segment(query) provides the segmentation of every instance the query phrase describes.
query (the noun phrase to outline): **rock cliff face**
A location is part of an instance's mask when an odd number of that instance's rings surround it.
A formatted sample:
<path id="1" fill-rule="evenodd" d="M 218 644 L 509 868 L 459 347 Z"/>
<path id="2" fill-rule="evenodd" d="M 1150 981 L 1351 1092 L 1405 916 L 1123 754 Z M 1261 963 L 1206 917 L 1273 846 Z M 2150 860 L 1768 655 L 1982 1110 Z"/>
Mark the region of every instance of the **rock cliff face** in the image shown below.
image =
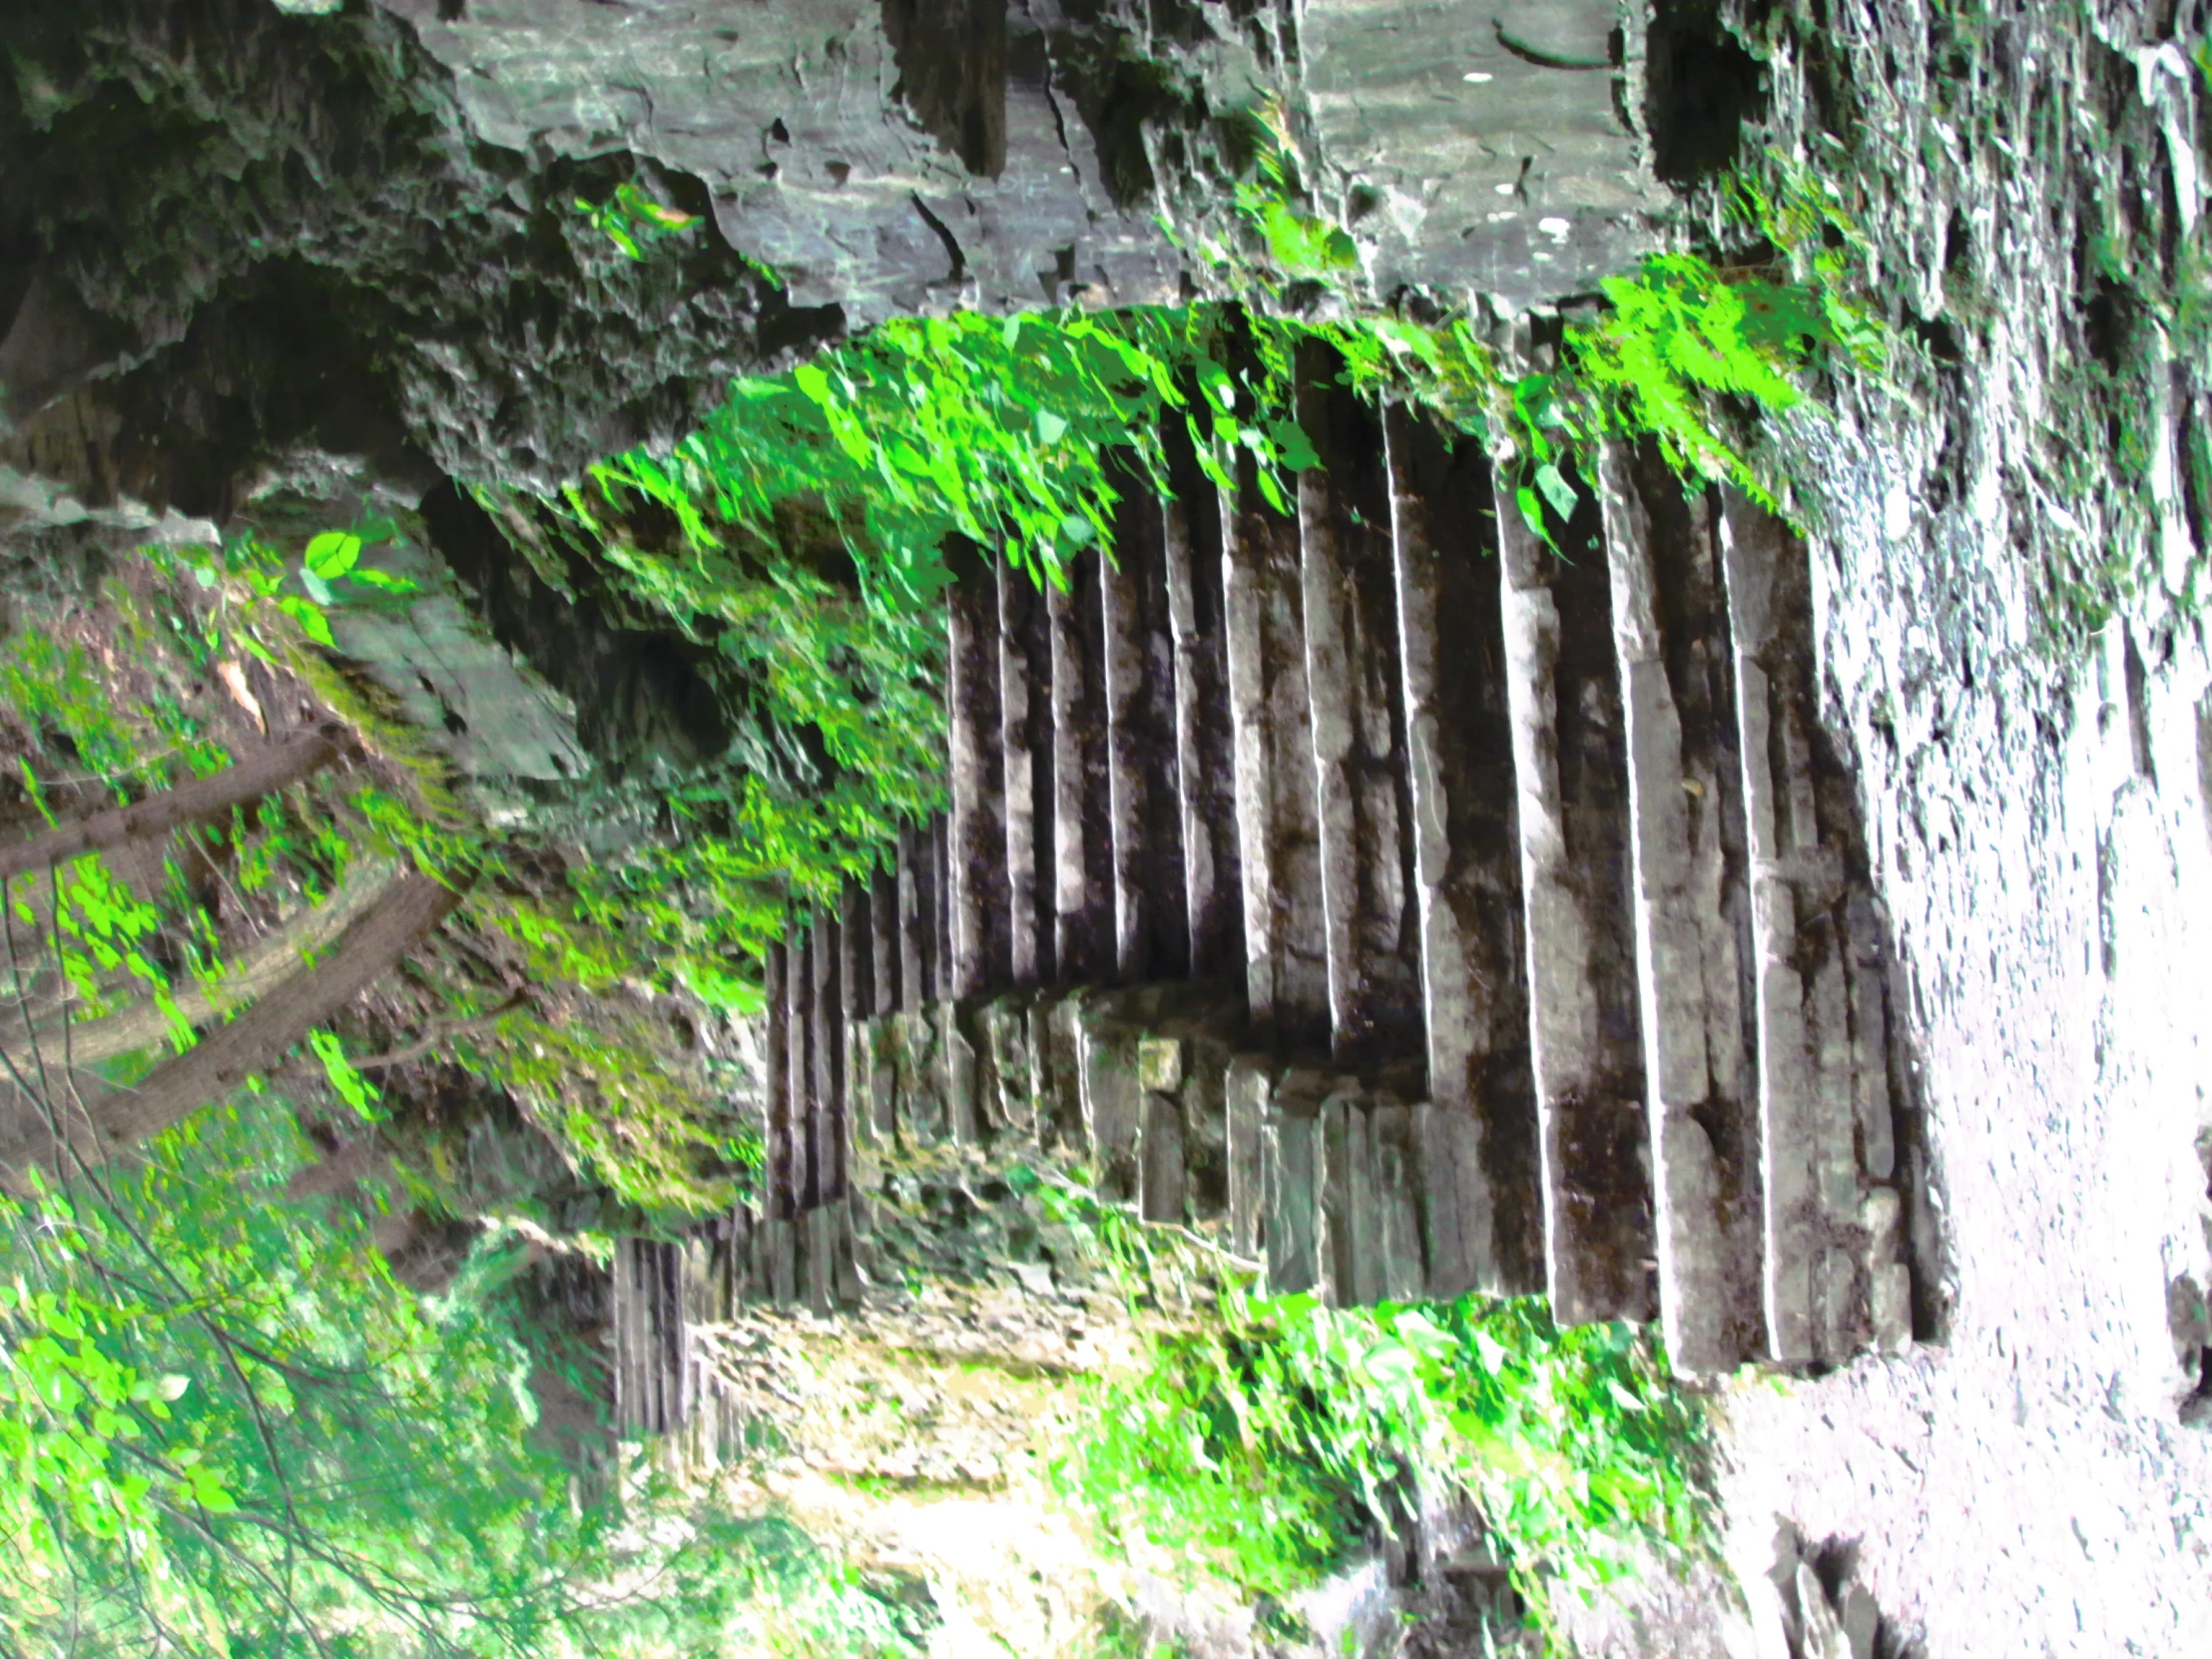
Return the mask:
<path id="1" fill-rule="evenodd" d="M 1519 303 L 1584 287 L 1652 244 L 1672 179 L 1723 157 L 1735 127 L 1677 109 L 1685 60 L 1710 67 L 1712 39 L 1607 0 L 723 0 L 625 5 L 578 0 L 95 0 L 82 8 L 15 8 L 0 24 L 12 74 L 0 80 L 0 534 L 17 568 L 86 570 L 149 539 L 208 540 L 247 523 L 304 533 L 367 508 L 393 517 L 458 577 L 473 644 L 441 612 L 405 638 L 352 641 L 395 697 L 467 680 L 470 694 L 423 691 L 427 723 L 473 732 L 454 757 L 501 811 L 572 776 L 578 750 L 610 779 L 711 762 L 752 729 L 744 691 L 700 672 L 684 641 L 547 605 L 454 481 L 552 488 L 606 453 L 684 433 L 742 372 L 772 371 L 840 334 L 897 313 L 1179 300 L 1220 290 L 1224 248 L 1258 257 L 1263 239 L 1235 188 L 1263 149 L 1280 155 L 1322 211 L 1353 228 L 1367 289 Z M 639 225 L 639 208 L 673 210 L 680 228 Z M 543 675 L 557 695 L 501 666 L 511 655 Z M 617 232 L 651 240 L 643 260 L 619 247 Z"/>
<path id="2" fill-rule="evenodd" d="M 1159 5 L 821 0 L 621 6 L 574 0 L 376 0 L 309 16 L 260 0 L 189 0 L 156 9 L 98 0 L 66 12 L 29 9 L 0 25 L 15 74 L 0 94 L 0 377 L 11 427 L 0 462 L 102 509 L 121 497 L 220 521 L 268 464 L 301 447 L 369 459 L 378 475 L 418 494 L 436 475 L 550 484 L 600 453 L 683 430 L 735 371 L 771 367 L 840 331 L 912 311 L 1169 300 L 1206 291 L 1209 267 L 1186 250 L 1237 239 L 1232 186 L 1262 142 L 1285 149 L 1325 206 L 1356 228 L 1375 289 L 1483 290 L 1517 302 L 1582 286 L 1646 247 L 1682 144 L 1645 141 L 1641 110 L 1668 116 L 1666 32 L 1648 90 L 1644 23 L 1605 0 L 1448 7 L 1416 0 L 1187 0 Z M 627 185 L 704 222 L 632 261 L 583 213 Z M 16 484 L 18 511 L 73 512 Z"/>

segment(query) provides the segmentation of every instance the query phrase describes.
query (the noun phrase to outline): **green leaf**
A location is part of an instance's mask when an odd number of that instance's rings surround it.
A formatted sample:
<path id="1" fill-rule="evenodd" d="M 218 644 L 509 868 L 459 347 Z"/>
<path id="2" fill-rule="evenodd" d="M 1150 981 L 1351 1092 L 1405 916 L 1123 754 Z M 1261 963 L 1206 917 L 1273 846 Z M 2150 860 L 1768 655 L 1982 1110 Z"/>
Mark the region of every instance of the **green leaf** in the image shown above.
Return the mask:
<path id="1" fill-rule="evenodd" d="M 419 591 L 419 584 L 412 579 L 362 565 L 351 571 L 346 579 L 374 589 L 395 594 L 406 594 Z"/>
<path id="2" fill-rule="evenodd" d="M 1049 410 L 1039 409 L 1036 418 L 1036 428 L 1040 443 L 1048 446 L 1058 442 L 1068 429 L 1068 421 L 1063 417 Z"/>
<path id="3" fill-rule="evenodd" d="M 285 597 L 277 601 L 278 608 L 296 621 L 311 642 L 327 648 L 334 648 L 334 639 L 322 610 L 309 600 Z"/>
<path id="4" fill-rule="evenodd" d="M 312 568 L 301 568 L 301 584 L 316 605 L 326 607 L 333 603 L 334 596 L 328 582 Z"/>
<path id="5" fill-rule="evenodd" d="M 1267 422 L 1266 429 L 1274 442 L 1283 465 L 1293 471 L 1303 471 L 1321 468 L 1323 463 L 1319 452 L 1301 426 L 1291 419 L 1275 419 Z"/>
<path id="6" fill-rule="evenodd" d="M 353 568 L 363 548 L 362 538 L 346 532 L 332 531 L 319 534 L 308 542 L 304 555 L 305 570 L 327 581 L 342 576 Z"/>
<path id="7" fill-rule="evenodd" d="M 1565 478 L 1556 464 L 1547 462 L 1538 466 L 1534 473 L 1535 484 L 1554 511 L 1562 519 L 1571 517 L 1578 499 L 1576 490 Z"/>

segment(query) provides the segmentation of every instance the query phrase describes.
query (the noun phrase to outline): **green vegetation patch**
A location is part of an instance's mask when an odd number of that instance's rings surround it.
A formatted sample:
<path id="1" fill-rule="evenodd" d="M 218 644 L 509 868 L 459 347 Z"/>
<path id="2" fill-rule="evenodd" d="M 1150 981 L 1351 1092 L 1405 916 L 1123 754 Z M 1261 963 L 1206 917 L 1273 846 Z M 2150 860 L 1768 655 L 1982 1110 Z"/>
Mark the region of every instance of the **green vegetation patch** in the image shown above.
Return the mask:
<path id="1" fill-rule="evenodd" d="M 1651 1558 L 1677 1558 L 1707 1545 L 1706 1425 L 1700 1402 L 1674 1385 L 1648 1332 L 1616 1324 L 1558 1330 L 1539 1300 L 1459 1302 L 1332 1310 L 1305 1296 L 1260 1300 L 1228 1293 L 1221 1324 L 1161 1338 L 1148 1371 L 1106 1384 L 1085 1432 L 1056 1474 L 1064 1495 L 1096 1517 L 1109 1538 L 1137 1539 L 1276 1601 L 1312 1584 L 1379 1532 L 1402 1527 L 1420 1505 L 1461 1493 L 1476 1504 L 1525 1598 L 1539 1615 L 1557 1588 L 1580 1590 L 1609 1581 Z"/>

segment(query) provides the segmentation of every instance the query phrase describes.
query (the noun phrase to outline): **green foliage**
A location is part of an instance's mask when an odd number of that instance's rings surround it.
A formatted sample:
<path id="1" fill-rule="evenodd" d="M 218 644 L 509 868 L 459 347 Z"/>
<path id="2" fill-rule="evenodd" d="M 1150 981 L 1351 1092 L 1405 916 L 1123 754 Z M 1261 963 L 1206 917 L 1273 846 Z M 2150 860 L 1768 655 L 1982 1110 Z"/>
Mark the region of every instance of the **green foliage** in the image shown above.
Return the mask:
<path id="1" fill-rule="evenodd" d="M 623 1503 L 579 1504 L 566 1467 L 532 1438 L 531 1358 L 499 1296 L 521 1242 L 488 1233 L 445 1295 L 422 1298 L 392 1280 L 371 1238 L 371 1216 L 348 1206 L 285 1202 L 281 1190 L 306 1151 L 286 1104 L 268 1094 L 209 1114 L 153 1143 L 143 1164 L 112 1180 L 0 1199 L 0 1652 L 175 1653 L 199 1659 L 317 1655 L 564 1659 L 616 1651 L 640 1659 L 738 1652 L 900 1659 L 918 1653 L 923 1617 L 889 1586 L 863 1579 L 783 1516 L 740 1518 L 631 1470 Z"/>
<path id="2" fill-rule="evenodd" d="M 558 1601 L 543 1575 L 586 1541 L 566 1518 L 565 1483 L 522 1444 L 529 1412 L 512 1338 L 483 1311 L 454 1304 L 432 1317 L 390 1280 L 361 1220 L 282 1204 L 277 1194 L 300 1155 L 287 1108 L 266 1097 L 201 1117 L 106 1185 L 40 1190 L 0 1203 L 0 1385 L 13 1401 L 0 1473 L 0 1520 L 10 1542 L 0 1567 L 0 1646 L 27 1653 L 74 1634 L 78 1652 L 142 1652 L 162 1638 L 182 1653 L 304 1652 L 347 1623 L 430 1647 L 525 1650 Z"/>
<path id="3" fill-rule="evenodd" d="M 215 600 L 204 621 L 201 657 L 210 659 L 226 640 L 273 664 L 286 660 L 292 646 L 292 632 L 275 624 L 275 617 L 286 618 L 298 635 L 323 648 L 334 645 L 326 613 L 335 605 L 376 596 L 398 599 L 415 590 L 413 581 L 358 563 L 363 549 L 394 537 L 397 528 L 389 520 L 373 519 L 359 522 L 353 530 L 324 532 L 310 539 L 296 562 L 249 531 L 217 549 L 193 545 L 147 548 L 148 555 L 162 571 L 183 570 Z M 352 585 L 341 595 L 338 583 Z"/>
<path id="4" fill-rule="evenodd" d="M 1419 1487 L 1459 1486 L 1476 1500 L 1531 1604 L 1540 1610 L 1554 1585 L 1580 1589 L 1620 1575 L 1645 1550 L 1674 1555 L 1703 1543 L 1703 1425 L 1696 1403 L 1674 1389 L 1647 1336 L 1623 1325 L 1556 1330 L 1539 1301 L 1482 1302 L 1328 1310 L 1309 1296 L 1254 1300 L 1229 1292 L 1221 1325 L 1162 1338 L 1146 1373 L 1105 1387 L 1086 1436 L 1057 1472 L 1063 1490 L 1119 1537 L 1137 1534 L 1258 1594 L 1280 1597 L 1315 1581 L 1373 1528 L 1402 1525 Z"/>
<path id="5" fill-rule="evenodd" d="M 643 262 L 654 245 L 697 227 L 700 218 L 657 202 L 638 185 L 626 182 L 619 184 L 606 203 L 595 205 L 578 198 L 573 208 L 629 260 Z"/>
<path id="6" fill-rule="evenodd" d="M 0 643 L 0 702 L 32 735 L 61 737 L 82 767 L 124 800 L 128 783 L 167 780 L 167 762 L 178 759 L 192 775 L 209 775 L 229 765 L 231 756 L 168 696 L 157 696 L 135 705 L 114 698 L 110 680 L 84 645 L 37 628 L 21 628 Z M 26 771 L 25 783 L 35 802 L 41 798 L 38 781 Z"/>
<path id="7" fill-rule="evenodd" d="M 1280 507 L 1284 440 L 1281 390 L 1254 386 L 1229 365 L 1225 317 L 1212 307 L 1138 308 L 1113 313 L 1057 312 L 892 319 L 776 379 L 741 378 L 707 425 L 663 454 L 635 450 L 592 470 L 592 479 L 610 499 L 632 492 L 674 514 L 694 555 L 714 553 L 734 530 L 773 546 L 783 538 L 779 510 L 798 500 L 816 501 L 855 561 L 870 603 L 895 610 L 931 600 L 948 581 L 941 546 L 953 534 L 998 550 L 1038 580 L 1052 579 L 1070 554 L 1113 539 L 1113 509 L 1130 483 L 1165 484 L 1162 418 L 1184 418 L 1217 484 L 1240 449 L 1259 457 L 1264 488 Z M 1136 480 L 1110 473 L 1108 454 L 1125 449 L 1141 470 Z M 590 520 L 579 494 L 569 505 Z"/>

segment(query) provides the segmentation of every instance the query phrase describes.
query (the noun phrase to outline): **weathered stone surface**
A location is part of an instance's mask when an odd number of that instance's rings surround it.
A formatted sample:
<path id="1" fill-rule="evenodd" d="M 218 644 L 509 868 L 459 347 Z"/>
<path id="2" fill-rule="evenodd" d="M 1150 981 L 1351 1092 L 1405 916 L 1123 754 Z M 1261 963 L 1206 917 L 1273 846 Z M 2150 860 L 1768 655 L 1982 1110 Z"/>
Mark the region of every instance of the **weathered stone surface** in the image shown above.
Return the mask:
<path id="1" fill-rule="evenodd" d="M 1082 1090 L 1079 993 L 1064 995 L 1049 1003 L 1043 1012 L 1045 1058 L 1049 1089 L 1049 1122 L 1053 1144 L 1082 1151 L 1088 1148 L 1088 1130 Z"/>
<path id="2" fill-rule="evenodd" d="M 933 889 L 934 909 L 928 921 L 933 931 L 932 952 L 934 974 L 927 994 L 934 999 L 948 999 L 954 996 L 955 938 L 949 814 L 939 814 L 931 823 L 929 830 L 937 878 Z"/>
<path id="3" fill-rule="evenodd" d="M 900 1135 L 925 1146 L 947 1138 L 951 1134 L 950 1081 L 933 1006 L 900 1013 L 890 1022 L 894 1038 L 896 1118 Z"/>
<path id="4" fill-rule="evenodd" d="M 1267 506 L 1250 482 L 1248 465 L 1236 497 L 1224 500 L 1227 659 L 1244 908 L 1249 1004 L 1255 1027 L 1281 1044 L 1325 1044 L 1329 1029 L 1329 991 L 1299 571 L 1298 525 Z"/>
<path id="5" fill-rule="evenodd" d="M 1529 1294 L 1544 1283 L 1535 1103 L 1528 1067 L 1528 1023 L 1511 739 L 1497 583 L 1486 579 L 1496 548 L 1488 464 L 1472 443 L 1453 451 L 1402 408 L 1392 408 L 1386 426 L 1391 482 L 1391 521 L 1402 673 L 1403 740 L 1421 956 L 1421 994 L 1429 1080 L 1429 1102 L 1414 1109 L 1430 1292 Z"/>
<path id="6" fill-rule="evenodd" d="M 1275 99 L 1314 148 L 1310 172 L 1339 200 L 1369 193 L 1378 286 L 1483 287 L 1518 298 L 1563 290 L 1632 261 L 1658 199 L 1616 95 L 1615 8 L 1604 0 L 1558 0 L 1481 12 L 1415 0 L 1325 0 L 1299 8 L 1198 3 L 1165 13 L 1128 6 L 908 9 L 854 0 L 808 0 L 766 9 L 733 0 L 691 8 L 597 13 L 583 0 L 475 0 L 453 20 L 431 0 L 378 0 L 415 22 L 424 46 L 450 69 L 475 132 L 514 151 L 590 156 L 620 145 L 702 181 L 728 243 L 779 269 L 798 306 L 839 304 L 853 324 L 960 303 L 998 310 L 1082 296 L 1094 304 L 1173 300 L 1197 276 L 1153 220 L 1166 207 L 1186 233 L 1222 227 L 1231 140 L 1221 118 Z"/>
<path id="7" fill-rule="evenodd" d="M 1612 590 L 1612 616 L 1627 733 L 1638 974 L 1654 1184 L 1660 1306 L 1671 1362 L 1689 1374 L 1728 1371 L 1760 1351 L 1759 1117 L 1739 940 L 1749 929 L 1741 764 L 1714 527 L 1704 498 L 1689 500 L 1655 449 L 1607 445 L 1598 481 Z"/>
<path id="8" fill-rule="evenodd" d="M 946 609 L 949 644 L 946 695 L 949 731 L 949 900 L 952 928 L 950 996 L 964 998 L 1007 985 L 1011 979 L 1011 905 L 997 574 L 971 548 L 954 563 L 960 577 L 948 591 Z"/>
<path id="9" fill-rule="evenodd" d="M 843 1193 L 846 1137 L 843 1078 L 844 1042 L 841 929 L 834 917 L 822 916 L 810 932 L 809 953 L 814 979 L 810 1044 L 813 1063 L 810 1094 L 808 1207 L 818 1207 Z"/>
<path id="10" fill-rule="evenodd" d="M 979 1145 L 987 1134 L 982 1102 L 983 1064 L 960 1004 L 948 997 L 933 1004 L 929 1014 L 937 1045 L 937 1063 L 942 1079 L 947 1132 L 955 1144 L 965 1146 Z"/>
<path id="11" fill-rule="evenodd" d="M 791 1006 L 792 954 L 787 944 L 772 945 L 764 959 L 764 996 L 767 1012 L 767 1096 L 763 1214 L 772 1221 L 781 1221 L 789 1215 L 794 1185 L 792 1162 L 792 1076 L 793 1066 Z"/>
<path id="12" fill-rule="evenodd" d="M 1243 891 L 1236 820 L 1235 769 L 1226 650 L 1223 530 L 1219 494 L 1199 470 L 1184 423 L 1170 420 L 1163 435 L 1169 450 L 1173 496 L 1163 504 L 1166 602 L 1174 649 L 1176 771 L 1192 974 L 1210 978 L 1240 969 L 1244 961 Z"/>
<path id="13" fill-rule="evenodd" d="M 1409 810 L 1401 748 L 1402 694 L 1391 547 L 1389 486 L 1381 425 L 1364 400 L 1336 382 L 1342 367 L 1333 351 L 1317 345 L 1301 348 L 1298 364 L 1300 421 L 1322 454 L 1323 467 L 1298 474 L 1302 614 L 1333 1054 L 1342 1063 L 1358 1063 L 1419 1042 L 1418 939 L 1410 868 Z"/>
<path id="14" fill-rule="evenodd" d="M 896 867 L 876 870 L 869 885 L 869 965 L 872 981 L 871 1011 L 878 1016 L 893 1013 L 902 1005 L 900 935 L 900 899 Z"/>
<path id="15" fill-rule="evenodd" d="M 1107 806 L 1111 821 L 1116 972 L 1128 983 L 1189 972 L 1190 953 L 1175 728 L 1175 649 L 1170 632 L 1161 511 L 1140 477 L 1123 476 L 1114 561 L 1100 565 L 1108 783 Z"/>
<path id="16" fill-rule="evenodd" d="M 443 747 L 494 822 L 524 820 L 533 806 L 532 785 L 562 786 L 590 776 L 595 764 L 578 739 L 574 704 L 489 636 L 444 579 L 443 568 L 419 550 L 375 561 L 389 573 L 416 582 L 422 590 L 404 609 L 335 611 L 330 619 L 337 649 L 370 676 L 395 701 L 398 713 L 419 731 L 444 735 Z"/>
<path id="17" fill-rule="evenodd" d="M 1319 1110 L 1328 1079 L 1295 1067 L 1279 1074 L 1268 1100 L 1261 1127 L 1266 1209 L 1261 1222 L 1268 1286 L 1273 1295 L 1319 1291 L 1323 1284 L 1322 1157 Z"/>
<path id="18" fill-rule="evenodd" d="M 1047 600 L 1035 583 L 1008 559 L 998 563 L 1000 697 L 1004 788 L 1010 983 L 1024 985 L 1050 982 L 1054 975 L 1054 818 L 1056 795 L 1053 779 L 1051 642 Z"/>
<path id="19" fill-rule="evenodd" d="M 1138 1162 L 1139 1172 L 1138 1210 L 1146 1222 L 1180 1224 L 1186 1220 L 1186 1195 L 1185 1124 L 1181 1104 L 1171 1092 L 1144 1090 Z"/>
<path id="20" fill-rule="evenodd" d="M 1387 1301 L 1404 1302 L 1430 1295 L 1425 1265 L 1420 1207 L 1422 1194 L 1411 1110 L 1386 1091 L 1377 1095 L 1371 1108 L 1370 1129 L 1376 1184 L 1380 1296 Z"/>
<path id="21" fill-rule="evenodd" d="M 1340 189 L 1372 193 L 1375 276 L 1385 291 L 1400 284 L 1490 291 L 1521 301 L 1572 290 L 1573 272 L 1625 268 L 1638 258 L 1655 197 L 1638 136 L 1623 117 L 1622 105 L 1638 98 L 1636 66 L 1623 66 L 1620 41 L 1623 13 L 1609 0 L 1504 0 L 1472 8 L 1442 0 L 1323 0 L 1300 10 L 1300 43 L 1318 147 Z M 1628 98 L 1615 103 L 1614 76 L 1628 67 Z M 1641 40 L 1627 46 L 1640 59 Z"/>
<path id="22" fill-rule="evenodd" d="M 816 1013 L 819 982 L 816 970 L 816 940 L 811 931 L 802 933 L 789 951 L 786 990 L 788 1029 L 786 1088 L 788 1103 L 788 1147 L 782 1160 L 788 1173 L 784 1213 L 794 1215 L 820 1200 L 816 1105 L 819 1099 L 818 1044 L 823 1030 Z"/>
<path id="23" fill-rule="evenodd" d="M 1501 490 L 1497 508 L 1502 558 L 1502 609 L 1512 723 L 1527 942 L 1532 1063 L 1539 1114 L 1548 1286 L 1556 1318 L 1563 1323 L 1652 1316 L 1652 1217 L 1630 896 L 1625 741 L 1596 508 L 1585 494 L 1575 518 L 1554 528 L 1567 557 L 1547 548 L 1523 523 L 1510 492 Z"/>
<path id="24" fill-rule="evenodd" d="M 1123 996 L 1091 991 L 1076 997 L 1075 1031 L 1083 1118 L 1100 1194 L 1120 1203 L 1136 1200 L 1139 1187 L 1139 1137 L 1145 1097 L 1137 1075 L 1142 1026 L 1124 1016 L 1133 1011 Z"/>
<path id="25" fill-rule="evenodd" d="M 1041 1028 L 1038 1018 L 1039 993 L 1021 992 L 994 999 L 983 1007 L 977 1018 L 987 1045 L 992 1096 L 987 1115 L 994 1132 L 1017 1135 L 1033 1142 L 1041 1138 L 1040 1118 L 1049 1123 L 1050 1082 L 1047 1073 L 1049 1058 L 1033 1040 Z"/>
<path id="26" fill-rule="evenodd" d="M 934 954 L 935 872 L 933 839 L 924 828 L 907 825 L 900 827 L 896 872 L 896 905 L 899 963 L 899 1011 L 907 1013 L 917 1012 L 932 997 L 936 971 Z"/>
<path id="27" fill-rule="evenodd" d="M 1113 850 L 1107 740 L 1105 640 L 1099 555 L 1087 551 L 1071 562 L 1066 587 L 1052 586 L 1046 594 L 1051 640 L 1054 945 L 1055 966 L 1061 979 L 1096 981 L 1112 976 L 1115 968 Z"/>
<path id="28" fill-rule="evenodd" d="M 1229 1250 L 1239 1258 L 1252 1259 L 1259 1254 L 1266 1201 L 1266 1168 L 1265 1127 L 1274 1084 L 1273 1066 L 1264 1058 L 1240 1053 L 1225 1072 L 1227 1209 Z"/>
<path id="29" fill-rule="evenodd" d="M 1827 751 L 1819 723 L 1807 551 L 1780 521 L 1734 491 L 1724 491 L 1722 542 L 1741 731 L 1759 1049 L 1767 1341 L 1773 1358 L 1795 1361 L 1846 1357 L 1874 1336 L 1877 1293 L 1888 1342 L 1911 1289 L 1896 1279 L 1898 1239 L 1877 1243 L 1864 1231 L 1862 1154 L 1894 1169 L 1894 1131 L 1889 1123 L 1888 1002 L 1855 837 L 1855 813 L 1845 772 Z"/>

